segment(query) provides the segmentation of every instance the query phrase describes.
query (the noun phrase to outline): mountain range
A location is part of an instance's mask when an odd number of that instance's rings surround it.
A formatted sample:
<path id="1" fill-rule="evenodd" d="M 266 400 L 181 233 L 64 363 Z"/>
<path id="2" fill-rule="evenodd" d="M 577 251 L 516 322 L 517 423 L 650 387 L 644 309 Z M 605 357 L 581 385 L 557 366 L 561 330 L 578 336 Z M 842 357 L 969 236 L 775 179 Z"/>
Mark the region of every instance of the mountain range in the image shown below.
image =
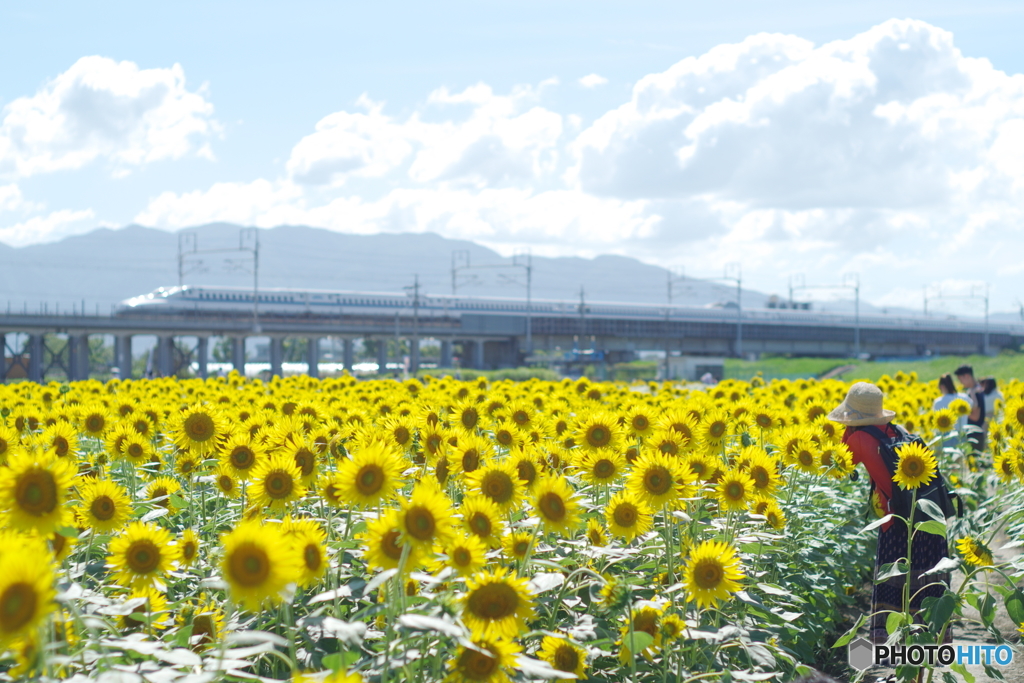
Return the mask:
<path id="1" fill-rule="evenodd" d="M 14 248 L 0 242 L 0 310 L 81 310 L 104 313 L 128 298 L 178 284 L 251 287 L 253 282 L 250 253 L 237 251 L 244 227 L 225 223 L 213 223 L 173 232 L 134 225 L 118 229 L 102 228 L 54 242 Z M 348 234 L 306 226 L 283 226 L 259 230 L 259 287 L 401 293 L 418 279 L 422 294 L 450 294 L 453 290 L 453 264 L 457 266 L 454 285 L 458 295 L 526 299 L 525 268 L 512 266 L 515 261 L 471 241 L 449 239 L 433 233 Z M 669 270 L 628 257 L 606 254 L 595 258 L 532 256 L 532 296 L 535 300 L 594 301 L 663 304 L 668 300 Z M 692 306 L 735 305 L 736 289 L 732 283 L 671 276 L 673 303 Z M 744 308 L 764 308 L 771 295 L 744 288 L 741 301 Z M 853 311 L 852 300 L 814 303 L 814 310 Z M 917 314 L 909 309 L 879 309 L 861 301 L 861 314 Z M 1017 314 L 993 314 L 992 319 L 1019 320 Z"/>

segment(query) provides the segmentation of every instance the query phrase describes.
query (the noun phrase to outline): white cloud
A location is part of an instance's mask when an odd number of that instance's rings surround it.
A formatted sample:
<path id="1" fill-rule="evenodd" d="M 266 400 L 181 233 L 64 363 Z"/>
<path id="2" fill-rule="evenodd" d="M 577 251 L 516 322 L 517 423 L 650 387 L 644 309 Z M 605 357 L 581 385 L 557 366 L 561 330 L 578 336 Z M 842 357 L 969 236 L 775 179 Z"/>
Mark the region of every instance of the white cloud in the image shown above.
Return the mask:
<path id="1" fill-rule="evenodd" d="M 16 247 L 35 243 L 55 241 L 76 234 L 86 232 L 94 228 L 94 224 L 85 222 L 94 217 L 94 212 L 90 209 L 83 210 L 61 210 L 50 213 L 44 216 L 36 216 L 12 226 L 0 228 L 0 242 Z"/>
<path id="2" fill-rule="evenodd" d="M 9 184 L 5 185 L 0 185 L 0 212 L 20 212 L 24 213 L 43 210 L 43 205 L 25 200 L 19 187 L 15 184 Z"/>
<path id="3" fill-rule="evenodd" d="M 562 116 L 536 104 L 544 88 L 554 83 L 546 81 L 536 88 L 519 87 L 507 96 L 496 95 L 488 85 L 479 84 L 453 94 L 445 87 L 432 92 L 421 110 L 400 121 L 383 114 L 383 105 L 362 97 L 358 103 L 367 113 L 342 111 L 331 114 L 318 122 L 315 132 L 299 141 L 293 149 L 287 167 L 291 179 L 303 185 L 341 185 L 351 178 L 377 178 L 402 175 L 413 184 L 440 182 L 471 185 L 479 188 L 536 181 L 553 172 L 560 160 L 557 145 L 563 130 Z"/>
<path id="4" fill-rule="evenodd" d="M 135 167 L 163 159 L 176 159 L 192 154 L 212 156 L 206 141 L 218 130 L 204 88 L 192 92 L 186 88 L 184 71 L 180 65 L 162 69 L 140 69 L 135 63 L 93 56 L 82 58 L 31 96 L 15 99 L 3 108 L 0 123 L 0 173 L 24 177 L 56 171 L 80 168 L 99 159 L 109 160 L 114 175 L 123 175 Z"/>
<path id="5" fill-rule="evenodd" d="M 595 73 L 592 73 L 579 79 L 577 83 L 586 88 L 595 88 L 604 85 L 608 83 L 608 79 Z"/>
<path id="6" fill-rule="evenodd" d="M 497 93 L 485 82 L 457 91 L 439 87 L 405 113 L 363 97 L 351 108 L 328 115 L 294 145 L 281 176 L 246 182 L 220 182 L 188 192 L 158 194 L 135 218 L 140 223 L 174 229 L 216 220 L 255 225 L 306 224 L 353 232 L 426 231 L 481 241 L 504 252 L 523 244 L 545 254 L 625 253 L 665 265 L 683 265 L 692 276 L 719 275 L 724 262 L 742 262 L 745 284 L 769 292 L 784 290 L 789 274 L 804 273 L 807 284 L 837 284 L 843 273 L 860 273 L 862 299 L 917 308 L 922 285 L 953 277 L 990 279 L 994 300 L 1019 298 L 1020 249 L 1024 237 L 1024 76 L 999 72 L 986 60 L 963 57 L 949 33 L 919 21 L 889 21 L 851 38 L 817 46 L 796 36 L 762 34 L 691 57 L 638 80 L 627 100 L 589 123 L 550 104 L 554 80 Z M 169 78 L 158 90 L 180 115 L 157 116 L 175 144 L 151 145 L 146 115 L 122 117 L 134 132 L 107 142 L 96 132 L 76 137 L 67 126 L 21 125 L 40 141 L 0 156 L 24 175 L 108 158 L 115 171 L 151 160 L 197 153 L 216 128 L 205 92 L 186 90 L 179 68 L 143 71 L 109 63 L 102 68 Z M 10 145 L 9 123 L 32 119 L 21 111 L 46 111 L 51 98 L 70 101 L 62 84 L 84 68 L 77 65 L 35 95 L 5 108 L 0 143 Z M 25 207 L 19 189 L 0 185 L 0 207 Z M 600 76 L 593 74 L 578 81 L 583 87 L 598 87 Z M 29 220 L 16 226 L 23 240 Z"/>

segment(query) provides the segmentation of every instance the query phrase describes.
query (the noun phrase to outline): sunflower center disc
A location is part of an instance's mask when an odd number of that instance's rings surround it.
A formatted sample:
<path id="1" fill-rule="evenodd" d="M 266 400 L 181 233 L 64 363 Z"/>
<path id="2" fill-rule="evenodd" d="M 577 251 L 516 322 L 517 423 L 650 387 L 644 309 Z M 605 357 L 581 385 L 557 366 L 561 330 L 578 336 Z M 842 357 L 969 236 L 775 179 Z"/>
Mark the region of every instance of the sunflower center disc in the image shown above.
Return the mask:
<path id="1" fill-rule="evenodd" d="M 406 525 L 409 533 L 418 540 L 423 541 L 428 540 L 433 537 L 435 530 L 435 521 L 433 516 L 429 510 L 419 507 L 411 508 L 407 516 L 407 521 Z"/>
<path id="2" fill-rule="evenodd" d="M 470 524 L 471 527 L 476 534 L 480 536 L 489 536 L 491 533 L 491 523 L 487 516 L 481 513 L 475 513 L 471 519 Z"/>
<path id="3" fill-rule="evenodd" d="M 248 448 L 239 448 L 232 452 L 231 459 L 233 466 L 238 469 L 247 469 L 253 464 L 255 457 L 253 453 Z"/>
<path id="4" fill-rule="evenodd" d="M 624 527 L 631 527 L 637 522 L 638 511 L 632 504 L 625 503 L 617 506 L 613 513 L 613 517 L 617 525 Z"/>
<path id="5" fill-rule="evenodd" d="M 595 464 L 593 470 L 595 476 L 604 479 L 612 476 L 615 472 L 615 465 L 610 461 L 606 459 L 602 459 Z"/>
<path id="6" fill-rule="evenodd" d="M 10 633 L 19 629 L 29 622 L 35 613 L 38 599 L 34 587 L 27 583 L 19 582 L 9 586 L 0 597 L 0 624 L 5 633 Z"/>
<path id="7" fill-rule="evenodd" d="M 361 495 L 371 495 L 379 491 L 383 483 L 383 472 L 379 466 L 371 464 L 363 467 L 359 472 L 357 478 L 357 487 Z"/>
<path id="8" fill-rule="evenodd" d="M 52 475 L 45 471 L 36 471 L 23 476 L 19 479 L 16 494 L 17 503 L 24 511 L 37 516 L 41 516 L 50 513 L 57 507 L 57 487 Z"/>
<path id="9" fill-rule="evenodd" d="M 150 540 L 141 540 L 133 543 L 127 554 L 127 564 L 132 571 L 137 574 L 147 574 L 153 571 L 158 567 L 160 559 L 160 551 Z"/>
<path id="10" fill-rule="evenodd" d="M 107 496 L 100 496 L 95 499 L 91 506 L 91 511 L 94 517 L 101 521 L 108 521 L 114 516 L 115 508 L 114 502 Z"/>
<path id="11" fill-rule="evenodd" d="M 496 502 L 500 504 L 507 502 L 512 497 L 513 487 L 511 480 L 504 473 L 494 473 L 486 479 L 483 489 L 487 496 L 491 498 Z"/>
<path id="12" fill-rule="evenodd" d="M 484 681 L 489 680 L 497 665 L 497 659 L 484 653 L 471 650 L 465 650 L 460 660 L 460 669 L 462 670 L 464 677 L 470 680 L 479 680 Z"/>
<path id="13" fill-rule="evenodd" d="M 554 655 L 554 668 L 567 672 L 574 672 L 578 666 L 579 660 L 578 654 L 574 648 L 566 645 L 559 646 Z"/>
<path id="14" fill-rule="evenodd" d="M 661 495 L 668 492 L 671 484 L 671 479 L 668 472 L 663 468 L 658 467 L 652 469 L 647 472 L 644 479 L 645 487 L 649 493 L 656 495 Z"/>
<path id="15" fill-rule="evenodd" d="M 315 544 L 308 544 L 304 550 L 304 561 L 307 568 L 311 571 L 315 571 L 319 569 L 321 564 L 321 555 Z"/>
<path id="16" fill-rule="evenodd" d="M 550 491 L 542 497 L 539 506 L 541 510 L 549 520 L 557 522 L 561 521 L 566 515 L 566 510 L 565 503 L 559 495 Z"/>
<path id="17" fill-rule="evenodd" d="M 487 620 L 499 620 L 514 615 L 519 603 L 519 598 L 514 588 L 503 583 L 484 585 L 472 593 L 467 604 L 470 612 L 479 618 Z"/>
<path id="18" fill-rule="evenodd" d="M 232 556 L 231 561 L 232 574 L 236 582 L 246 587 L 252 587 L 262 585 L 269 575 L 269 562 L 265 550 L 250 544 L 236 549 Z"/>
<path id="19" fill-rule="evenodd" d="M 694 573 L 694 580 L 700 588 L 707 590 L 712 590 L 718 588 L 723 579 L 723 569 L 717 562 L 709 561 L 705 561 L 698 565 Z"/>
<path id="20" fill-rule="evenodd" d="M 276 499 L 286 498 L 292 492 L 292 484 L 291 479 L 288 475 L 281 473 L 276 473 L 268 477 L 266 487 L 270 496 Z"/>

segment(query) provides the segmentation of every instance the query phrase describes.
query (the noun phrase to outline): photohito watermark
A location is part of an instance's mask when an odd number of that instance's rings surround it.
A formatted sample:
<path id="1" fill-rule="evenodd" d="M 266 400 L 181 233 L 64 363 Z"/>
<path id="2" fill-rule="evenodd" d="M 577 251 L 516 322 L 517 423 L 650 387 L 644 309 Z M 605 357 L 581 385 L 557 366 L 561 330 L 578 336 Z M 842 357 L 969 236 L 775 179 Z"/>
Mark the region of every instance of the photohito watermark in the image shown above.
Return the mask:
<path id="1" fill-rule="evenodd" d="M 948 666 L 955 664 L 966 666 L 984 665 L 993 666 L 1007 666 L 1013 661 L 1014 653 L 1010 645 L 950 644 L 872 645 L 866 638 L 857 638 L 849 644 L 848 655 L 850 666 L 858 670 L 864 670 L 874 665 L 896 666 L 906 664 L 917 666 Z"/>

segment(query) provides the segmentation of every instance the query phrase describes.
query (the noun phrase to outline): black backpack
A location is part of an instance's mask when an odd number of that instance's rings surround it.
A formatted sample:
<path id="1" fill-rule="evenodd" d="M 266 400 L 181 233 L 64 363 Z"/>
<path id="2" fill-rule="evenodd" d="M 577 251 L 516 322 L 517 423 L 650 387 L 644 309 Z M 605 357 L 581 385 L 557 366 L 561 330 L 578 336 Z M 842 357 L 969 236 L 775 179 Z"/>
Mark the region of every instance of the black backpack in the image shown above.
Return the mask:
<path id="1" fill-rule="evenodd" d="M 880 454 L 892 478 L 895 474 L 898 461 L 897 449 L 904 444 L 915 443 L 927 446 L 919 436 L 910 433 L 900 425 L 891 424 L 898 434 L 894 437 L 889 437 L 883 430 L 876 426 L 860 426 L 855 429 L 864 431 L 878 441 Z M 936 476 L 928 483 L 917 488 L 917 500 L 927 499 L 936 504 L 945 517 L 962 516 L 962 503 L 958 495 L 950 492 L 945 479 L 941 472 L 936 472 Z M 890 512 L 905 519 L 909 518 L 913 494 L 893 482 L 892 487 L 892 496 L 889 502 Z M 869 493 L 869 506 L 876 484 L 872 481 Z M 914 522 L 929 518 L 919 512 L 915 517 Z M 954 498 L 957 503 L 954 507 Z"/>

